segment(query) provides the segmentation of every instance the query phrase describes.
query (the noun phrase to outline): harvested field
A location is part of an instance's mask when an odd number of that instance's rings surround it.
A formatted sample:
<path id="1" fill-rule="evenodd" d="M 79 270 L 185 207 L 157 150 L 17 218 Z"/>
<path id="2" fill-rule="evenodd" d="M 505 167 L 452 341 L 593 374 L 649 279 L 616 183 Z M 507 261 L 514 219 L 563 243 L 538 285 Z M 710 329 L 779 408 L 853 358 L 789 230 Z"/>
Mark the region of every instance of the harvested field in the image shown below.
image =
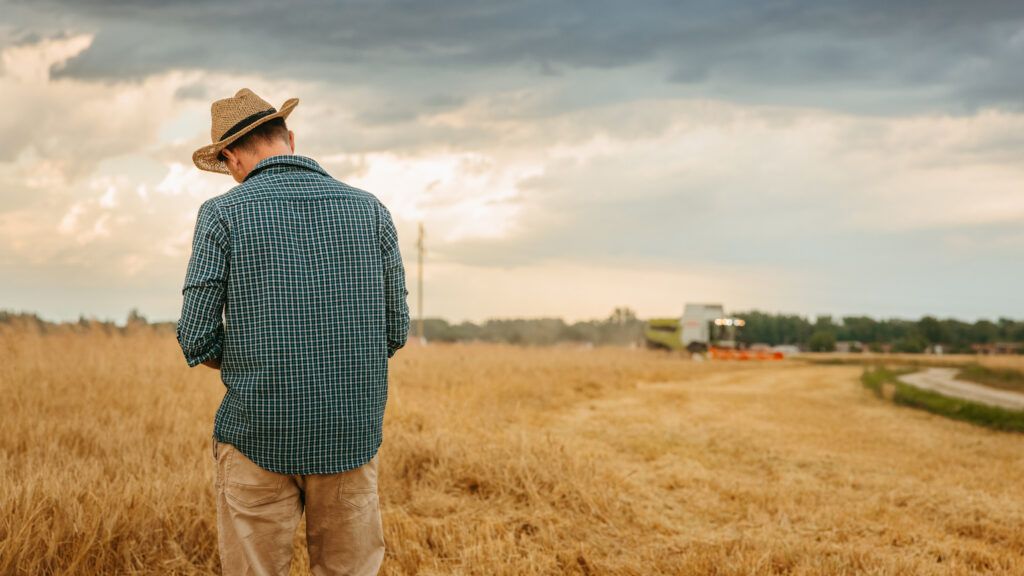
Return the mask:
<path id="1" fill-rule="evenodd" d="M 381 493 L 388 553 L 382 574 L 1014 574 L 1024 573 L 1023 435 L 992 431 L 881 401 L 860 385 L 861 367 L 797 362 L 701 363 L 647 350 L 518 347 L 464 344 L 411 347 L 395 356 L 381 460 Z M 63 330 L 42 334 L 21 328 L 0 333 L 0 399 L 0 574 L 210 574 L 218 572 L 210 434 L 223 387 L 215 370 L 185 367 L 172 333 L 141 327 L 126 334 Z M 292 574 L 306 574 L 304 548 L 298 533 Z"/>

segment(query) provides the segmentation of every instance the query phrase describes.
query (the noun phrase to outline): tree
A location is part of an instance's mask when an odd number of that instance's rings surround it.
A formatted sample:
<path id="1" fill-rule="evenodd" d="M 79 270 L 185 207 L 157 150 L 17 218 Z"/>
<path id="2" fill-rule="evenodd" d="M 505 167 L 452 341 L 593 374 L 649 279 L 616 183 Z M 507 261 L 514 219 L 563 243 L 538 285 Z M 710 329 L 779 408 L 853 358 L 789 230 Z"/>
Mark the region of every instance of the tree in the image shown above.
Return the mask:
<path id="1" fill-rule="evenodd" d="M 850 340 L 862 342 L 874 342 L 877 338 L 876 334 L 877 332 L 878 322 L 870 317 L 862 316 L 849 316 L 842 319 L 842 326 L 838 337 L 842 340 Z"/>
<path id="2" fill-rule="evenodd" d="M 814 352 L 831 352 L 835 350 L 836 346 L 836 337 L 834 332 L 830 331 L 821 330 L 815 332 L 808 341 L 808 348 Z"/>
<path id="3" fill-rule="evenodd" d="M 894 345 L 894 350 L 903 353 L 921 353 L 925 351 L 929 343 L 927 339 L 918 332 L 915 331 L 908 334 L 904 337 L 896 341 Z"/>
<path id="4" fill-rule="evenodd" d="M 132 308 L 127 316 L 126 325 L 140 324 L 144 325 L 148 324 L 147 318 L 139 312 L 137 308 Z"/>
<path id="5" fill-rule="evenodd" d="M 976 343 L 992 343 L 997 341 L 999 336 L 999 329 L 997 325 L 988 320 L 978 320 L 971 329 L 972 335 L 972 341 Z"/>
<path id="6" fill-rule="evenodd" d="M 918 323 L 917 327 L 920 334 L 928 343 L 935 344 L 941 344 L 950 342 L 951 338 L 951 334 L 946 326 L 933 317 L 929 316 L 924 316 Z"/>

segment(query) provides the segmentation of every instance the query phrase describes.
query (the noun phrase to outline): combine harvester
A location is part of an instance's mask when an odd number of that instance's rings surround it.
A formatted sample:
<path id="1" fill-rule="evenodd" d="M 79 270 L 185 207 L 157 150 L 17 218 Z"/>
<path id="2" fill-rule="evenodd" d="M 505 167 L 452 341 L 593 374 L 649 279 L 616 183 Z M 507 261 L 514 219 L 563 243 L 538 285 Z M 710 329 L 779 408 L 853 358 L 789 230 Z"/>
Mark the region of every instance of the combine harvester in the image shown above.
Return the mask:
<path id="1" fill-rule="evenodd" d="M 737 331 L 745 325 L 745 320 L 726 316 L 722 304 L 691 304 L 687 303 L 681 319 L 665 319 L 653 320 L 649 323 L 646 335 L 648 346 L 673 350 L 685 350 L 697 357 L 703 354 L 712 359 L 725 360 L 780 360 L 784 358 L 783 352 L 767 350 L 749 350 L 740 348 L 737 338 Z"/>

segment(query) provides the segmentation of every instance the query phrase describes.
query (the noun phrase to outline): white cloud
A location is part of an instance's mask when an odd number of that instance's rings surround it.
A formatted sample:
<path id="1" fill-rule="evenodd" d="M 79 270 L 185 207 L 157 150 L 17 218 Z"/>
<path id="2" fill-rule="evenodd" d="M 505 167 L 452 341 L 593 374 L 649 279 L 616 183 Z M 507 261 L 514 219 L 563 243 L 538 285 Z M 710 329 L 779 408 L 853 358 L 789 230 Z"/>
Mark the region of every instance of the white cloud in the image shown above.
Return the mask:
<path id="1" fill-rule="evenodd" d="M 64 234 L 70 234 L 74 233 L 77 227 L 79 218 L 82 214 L 84 210 L 84 202 L 77 202 L 70 207 L 70 208 L 61 219 L 58 227 L 58 231 Z"/>
<path id="2" fill-rule="evenodd" d="M 67 61 L 88 49 L 95 36 L 91 34 L 79 34 L 69 37 L 45 39 L 40 42 L 6 47 L 0 54 L 0 61 L 3 65 L 3 75 L 18 82 L 36 84 L 46 84 L 53 70 L 64 66 Z"/>
<path id="3" fill-rule="evenodd" d="M 209 197 L 224 192 L 223 184 L 211 178 L 193 166 L 187 166 L 177 162 L 169 164 L 167 173 L 154 189 L 158 193 L 169 196 Z"/>
<path id="4" fill-rule="evenodd" d="M 373 192 L 385 202 L 396 219 L 414 221 L 429 219 L 436 228 L 442 241 L 450 242 L 471 238 L 502 238 L 512 232 L 518 223 L 521 206 L 515 201 L 519 195 L 518 183 L 541 172 L 543 165 L 538 159 L 531 163 L 504 162 L 483 152 L 439 152 L 415 156 L 399 156 L 390 152 L 354 155 L 343 154 L 324 157 L 324 163 L 344 162 L 360 166 L 359 170 L 346 179 L 347 183 Z"/>
<path id="5" fill-rule="evenodd" d="M 415 222 L 427 222 L 431 309 L 453 318 L 519 315 L 602 316 L 615 305 L 631 305 L 648 315 L 673 314 L 685 299 L 721 299 L 733 306 L 795 307 L 813 296 L 817 305 L 828 306 L 814 286 L 815 275 L 828 274 L 817 254 L 842 251 L 853 268 L 872 261 L 874 254 L 857 252 L 857 242 L 893 233 L 1024 224 L 1019 153 L 1024 150 L 1024 114 L 987 111 L 956 117 L 932 115 L 873 117 L 814 110 L 668 98 L 573 106 L 546 116 L 535 114 L 550 94 L 528 87 L 509 93 L 465 97 L 459 105 L 382 126 L 359 123 L 351 103 L 366 103 L 368 92 L 329 82 L 313 84 L 183 69 L 115 83 L 52 77 L 50 73 L 90 46 L 92 36 L 76 35 L 2 50 L 0 131 L 25 136 L 0 140 L 0 254 L 5 262 L 0 273 L 28 277 L 45 270 L 47 282 L 145 287 L 147 301 L 164 303 L 151 317 L 175 315 L 198 204 L 234 186 L 231 177 L 202 172 L 189 163 L 192 149 L 208 142 L 209 101 L 174 98 L 182 87 L 201 86 L 216 99 L 247 85 L 275 104 L 297 94 L 303 101 L 289 122 L 297 134 L 298 152 L 316 158 L 337 177 L 380 196 L 391 209 L 402 233 L 403 253 L 411 260 Z M 969 255 L 990 246 L 963 233 L 950 235 L 949 245 Z M 779 259 L 786 250 L 805 267 L 760 263 Z M 850 235 L 853 245 L 829 244 L 837 231 Z M 13 306 L 35 297 L 29 289 L 10 297 Z M 869 278 L 849 290 L 874 290 Z M 474 242 L 483 247 L 470 259 Z"/>

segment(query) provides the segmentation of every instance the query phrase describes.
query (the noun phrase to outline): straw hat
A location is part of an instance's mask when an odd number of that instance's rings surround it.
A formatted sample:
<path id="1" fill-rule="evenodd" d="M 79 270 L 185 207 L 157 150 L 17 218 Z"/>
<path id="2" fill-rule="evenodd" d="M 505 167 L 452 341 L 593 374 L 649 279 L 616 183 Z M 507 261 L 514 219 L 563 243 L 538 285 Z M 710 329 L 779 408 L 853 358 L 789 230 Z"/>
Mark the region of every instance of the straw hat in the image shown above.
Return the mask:
<path id="1" fill-rule="evenodd" d="M 285 101 L 279 111 L 247 88 L 242 88 L 232 97 L 214 101 L 211 107 L 212 124 L 211 131 L 212 144 L 197 149 L 193 154 L 193 160 L 198 169 L 229 174 L 226 164 L 217 157 L 224 148 L 256 127 L 275 118 L 286 118 L 299 102 L 298 98 L 291 98 Z"/>

